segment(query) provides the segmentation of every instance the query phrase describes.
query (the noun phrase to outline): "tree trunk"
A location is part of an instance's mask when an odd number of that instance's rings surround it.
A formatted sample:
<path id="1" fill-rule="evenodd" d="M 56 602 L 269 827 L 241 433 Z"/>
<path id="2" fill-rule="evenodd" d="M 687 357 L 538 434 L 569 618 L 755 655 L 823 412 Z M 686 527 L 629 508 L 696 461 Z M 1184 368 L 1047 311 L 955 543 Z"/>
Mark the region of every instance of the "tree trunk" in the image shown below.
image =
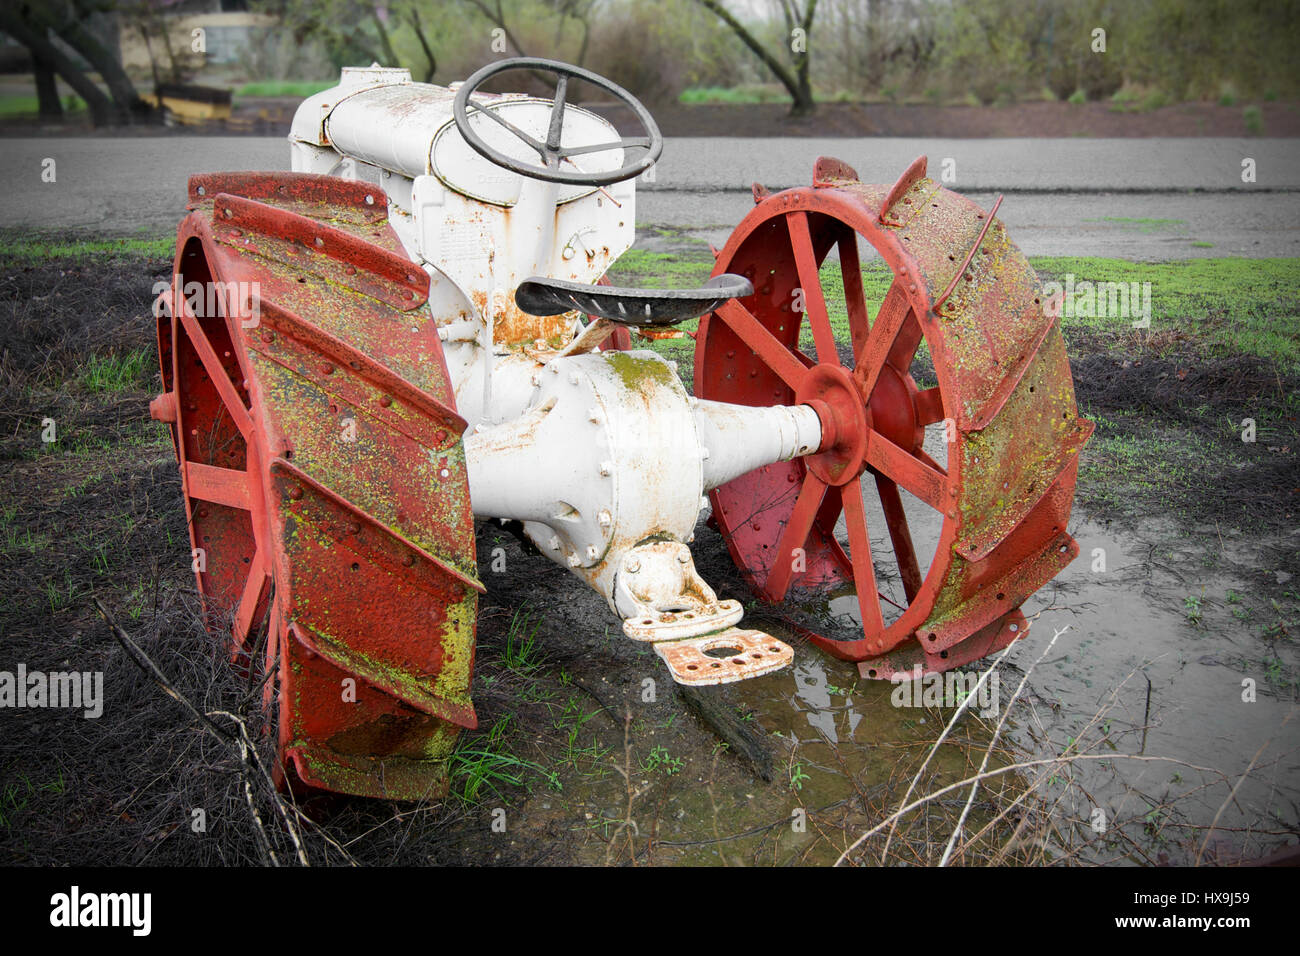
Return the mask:
<path id="1" fill-rule="evenodd" d="M 141 111 L 140 99 L 133 84 L 118 62 L 104 45 L 86 29 L 79 19 L 75 17 L 55 28 L 58 35 L 83 57 L 99 74 L 110 92 L 120 120 L 124 123 L 129 122 L 132 114 Z"/>
<path id="2" fill-rule="evenodd" d="M 145 111 L 133 84 L 122 67 L 118 57 L 116 40 L 106 45 L 86 24 L 92 21 L 109 28 L 113 26 L 113 20 L 105 20 L 94 6 L 81 0 L 60 4 L 51 9 L 39 10 L 33 7 L 28 10 L 28 21 L 50 28 L 90 64 L 108 88 L 121 122 L 129 122 L 132 114 Z"/>
<path id="3" fill-rule="evenodd" d="M 31 52 L 34 59 L 42 60 L 55 70 L 81 98 L 86 101 L 94 127 L 111 125 L 113 117 L 113 105 L 109 98 L 73 63 L 71 59 L 48 40 L 44 25 L 35 26 L 24 20 L 15 8 L 0 4 L 0 29 L 7 33 Z"/>
<path id="4" fill-rule="evenodd" d="M 378 7 L 372 11 L 372 17 L 385 59 L 389 61 L 384 66 L 395 67 L 401 66 L 393 47 L 386 27 L 378 12 Z"/>
<path id="5" fill-rule="evenodd" d="M 63 110 L 58 92 L 56 71 L 46 60 L 33 54 L 35 84 L 37 91 L 39 115 L 41 120 L 56 121 L 63 119 Z"/>
<path id="6" fill-rule="evenodd" d="M 787 90 L 792 98 L 791 116 L 804 116 L 813 113 L 816 106 L 808 76 L 808 55 L 806 50 L 801 55 L 798 77 L 770 52 L 717 0 L 697 0 L 702 6 L 719 17 L 760 60 Z M 811 0 L 808 12 L 803 21 L 805 31 L 809 30 L 817 0 Z M 788 19 L 790 12 L 783 7 Z"/>
<path id="7" fill-rule="evenodd" d="M 790 113 L 791 116 L 809 116 L 815 112 L 816 104 L 810 84 L 806 75 L 799 77 L 798 89 L 792 92 L 793 100 Z"/>
<path id="8" fill-rule="evenodd" d="M 437 62 L 435 54 L 424 32 L 422 21 L 417 10 L 413 7 L 409 12 L 410 23 L 420 44 L 427 62 L 424 78 L 424 83 L 432 83 L 437 67 Z"/>

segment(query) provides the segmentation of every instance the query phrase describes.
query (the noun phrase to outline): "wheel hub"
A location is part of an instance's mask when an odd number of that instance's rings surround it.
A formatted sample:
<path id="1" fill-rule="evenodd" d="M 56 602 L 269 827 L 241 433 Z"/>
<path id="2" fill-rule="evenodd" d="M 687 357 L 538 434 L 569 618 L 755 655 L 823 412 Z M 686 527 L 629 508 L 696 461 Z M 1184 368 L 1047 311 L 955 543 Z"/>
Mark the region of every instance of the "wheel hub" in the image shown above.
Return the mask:
<path id="1" fill-rule="evenodd" d="M 819 452 L 804 459 L 809 470 L 826 484 L 834 486 L 844 485 L 858 477 L 864 468 L 868 434 L 871 427 L 869 415 L 850 373 L 842 367 L 821 364 L 812 367 L 801 381 L 796 396 L 797 403 L 810 405 L 817 411 L 822 427 L 822 444 Z"/>

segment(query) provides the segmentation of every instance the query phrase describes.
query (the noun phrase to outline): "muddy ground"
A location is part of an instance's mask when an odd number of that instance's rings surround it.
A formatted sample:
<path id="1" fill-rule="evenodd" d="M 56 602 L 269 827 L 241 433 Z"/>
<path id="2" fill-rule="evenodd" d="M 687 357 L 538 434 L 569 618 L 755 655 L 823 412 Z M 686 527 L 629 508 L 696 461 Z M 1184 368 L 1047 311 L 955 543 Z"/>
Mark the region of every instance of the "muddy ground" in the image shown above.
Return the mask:
<path id="1" fill-rule="evenodd" d="M 1300 839 L 1300 721 L 1291 721 L 1299 689 L 1300 568 L 1297 376 L 1257 358 L 1206 358 L 1189 343 L 1132 335 L 1067 334 L 1081 411 L 1099 421 L 1099 436 L 1084 454 L 1075 517 L 1081 558 L 1024 608 L 1034 625 L 998 671 L 1003 709 L 1028 673 L 986 768 L 1040 761 L 981 786 L 954 859 L 966 863 L 1228 863 L 1277 851 Z M 239 675 L 200 626 L 177 472 L 167 433 L 148 419 L 147 403 L 158 389 L 148 290 L 170 267 L 162 258 L 104 257 L 0 263 L 0 669 L 103 670 L 106 701 L 101 718 L 54 710 L 0 710 L 0 861 L 33 864 L 193 864 L 294 862 L 297 854 L 268 789 L 251 776 L 261 832 L 248 811 L 241 760 L 133 664 L 91 604 L 98 597 L 182 694 L 203 711 L 228 710 L 258 726 L 257 675 Z M 598 597 L 494 526 L 480 531 L 480 566 L 489 589 L 480 609 L 475 694 L 481 729 L 463 736 L 448 800 L 420 805 L 309 796 L 292 817 L 312 863 L 828 863 L 899 807 L 915 776 L 914 800 L 973 774 L 984 760 L 1000 716 L 966 713 L 942 746 L 933 746 L 952 708 L 893 706 L 891 685 L 866 682 L 789 634 L 780 610 L 755 604 L 717 534 L 702 523 L 693 549 L 701 572 L 723 596 L 744 601 L 749 622 L 795 644 L 796 665 L 777 675 L 709 693 L 707 718 L 679 694 L 651 652 L 628 641 Z M 969 791 L 944 792 L 902 820 L 889 848 L 876 836 L 848 857 L 855 862 L 935 863 L 941 856 Z M 1247 446 L 1225 422 L 1260 421 L 1260 440 Z M 1244 679 L 1256 688 L 1254 703 L 1242 701 Z"/>

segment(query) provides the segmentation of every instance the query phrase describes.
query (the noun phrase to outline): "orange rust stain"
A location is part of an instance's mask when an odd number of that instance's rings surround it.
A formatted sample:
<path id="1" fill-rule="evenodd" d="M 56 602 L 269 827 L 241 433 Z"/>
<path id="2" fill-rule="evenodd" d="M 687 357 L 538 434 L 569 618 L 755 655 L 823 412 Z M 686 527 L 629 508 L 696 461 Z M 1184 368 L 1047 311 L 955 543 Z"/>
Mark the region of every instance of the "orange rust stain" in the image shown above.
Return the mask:
<path id="1" fill-rule="evenodd" d="M 531 346 L 540 339 L 553 348 L 561 347 L 571 338 L 573 318 L 571 314 L 539 317 L 522 312 L 511 299 L 503 299 L 504 309 L 493 316 L 493 344 L 512 346 Z M 471 298 L 476 309 L 484 316 L 489 316 L 489 296 L 486 291 L 478 290 L 471 293 Z"/>
<path id="2" fill-rule="evenodd" d="M 540 339 L 553 347 L 567 342 L 572 332 L 572 315 L 566 313 L 542 317 L 529 315 L 523 312 L 511 301 L 506 303 L 505 309 L 495 317 L 493 338 L 495 343 L 511 345 L 531 345 Z"/>

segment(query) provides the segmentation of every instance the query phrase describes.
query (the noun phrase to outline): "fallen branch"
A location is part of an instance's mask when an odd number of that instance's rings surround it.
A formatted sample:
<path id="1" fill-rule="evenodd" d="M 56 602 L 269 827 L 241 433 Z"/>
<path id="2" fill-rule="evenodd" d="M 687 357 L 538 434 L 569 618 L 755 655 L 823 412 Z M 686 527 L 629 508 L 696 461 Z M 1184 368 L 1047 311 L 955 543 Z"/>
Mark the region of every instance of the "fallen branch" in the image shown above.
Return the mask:
<path id="1" fill-rule="evenodd" d="M 205 730 L 238 753 L 241 760 L 244 795 L 262 847 L 273 867 L 280 865 L 255 804 L 248 775 L 249 771 L 258 773 L 266 783 L 273 802 L 295 847 L 299 862 L 304 866 L 310 866 L 299 832 L 289 815 L 268 771 L 259 756 L 242 719 L 227 711 L 202 712 L 186 697 L 175 688 L 157 665 L 122 628 L 100 600 L 95 598 L 93 603 L 133 662 L 152 678 L 163 692 L 186 708 Z M 213 719 L 214 715 L 227 717 L 239 727 L 238 734 L 233 734 L 222 727 Z"/>
<path id="2" fill-rule="evenodd" d="M 1107 754 L 1080 754 L 1033 760 L 1012 764 L 958 781 L 926 795 L 899 809 L 862 835 L 841 854 L 834 865 L 840 866 L 856 848 L 873 836 L 908 813 L 935 800 L 948 793 L 1011 772 L 1037 767 L 1094 760 L 1132 760 L 1146 762 L 1171 763 L 1190 769 L 1226 777 L 1220 770 L 1193 764 L 1176 758 L 1129 754 Z"/>

